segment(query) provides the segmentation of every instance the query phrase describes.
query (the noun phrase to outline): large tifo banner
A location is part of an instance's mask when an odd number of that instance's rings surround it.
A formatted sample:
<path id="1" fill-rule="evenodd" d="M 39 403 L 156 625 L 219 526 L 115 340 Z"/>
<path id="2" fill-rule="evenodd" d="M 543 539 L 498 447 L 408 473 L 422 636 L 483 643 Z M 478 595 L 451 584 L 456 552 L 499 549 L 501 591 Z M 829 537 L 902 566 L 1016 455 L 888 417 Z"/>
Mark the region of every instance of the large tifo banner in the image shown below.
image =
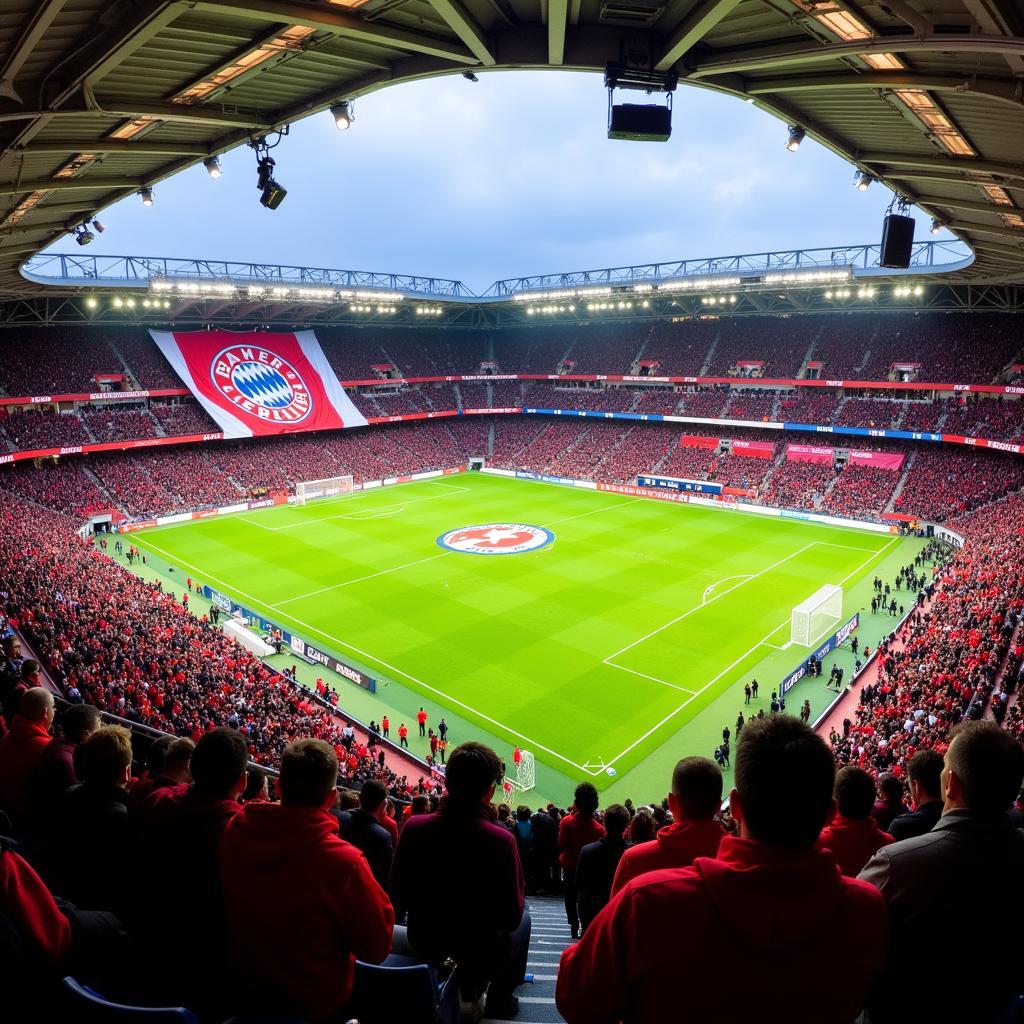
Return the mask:
<path id="1" fill-rule="evenodd" d="M 170 332 L 150 330 L 153 340 L 201 405 L 219 425 L 226 439 L 361 426 L 368 424 L 339 383 L 313 331 L 274 333 L 216 331 L 202 332 Z"/>
<path id="2" fill-rule="evenodd" d="M 853 465 L 870 466 L 874 468 L 897 471 L 902 467 L 904 456 L 898 453 L 849 449 L 849 462 Z M 794 444 L 790 442 L 786 449 L 786 460 L 792 462 L 822 462 L 833 463 L 836 450 L 831 447 Z"/>

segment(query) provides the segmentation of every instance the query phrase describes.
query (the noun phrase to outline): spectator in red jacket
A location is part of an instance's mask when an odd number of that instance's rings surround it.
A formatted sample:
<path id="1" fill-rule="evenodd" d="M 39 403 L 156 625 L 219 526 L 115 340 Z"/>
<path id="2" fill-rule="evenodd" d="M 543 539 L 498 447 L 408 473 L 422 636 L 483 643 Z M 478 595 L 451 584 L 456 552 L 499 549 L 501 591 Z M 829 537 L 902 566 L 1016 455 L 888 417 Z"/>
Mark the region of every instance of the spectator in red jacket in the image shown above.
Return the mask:
<path id="1" fill-rule="evenodd" d="M 558 842 L 560 850 L 559 862 L 562 868 L 564 891 L 564 902 L 567 919 L 574 939 L 578 938 L 580 933 L 575 876 L 579 856 L 583 847 L 600 839 L 607 833 L 596 817 L 599 800 L 597 791 L 593 784 L 584 782 L 577 785 L 574 796 L 574 805 L 569 814 L 559 823 Z"/>
<path id="2" fill-rule="evenodd" d="M 437 813 L 410 816 L 401 833 L 392 868 L 391 890 L 397 913 L 408 912 L 407 942 L 413 953 L 436 966 L 451 956 L 459 965 L 463 999 L 476 1000 L 489 980 L 486 1017 L 509 1020 L 519 1008 L 513 991 L 524 979 L 530 934 L 530 918 L 525 909 L 524 883 L 515 837 L 498 823 L 491 801 L 502 778 L 501 761 L 493 750 L 477 742 L 465 742 L 452 752 L 445 778 L 447 793 Z M 402 951 L 402 932 L 396 929 L 396 952 Z"/>
<path id="3" fill-rule="evenodd" d="M 88 704 L 76 704 L 66 709 L 58 720 L 59 734 L 54 736 L 41 754 L 34 782 L 34 802 L 33 815 L 38 825 L 44 825 L 47 819 L 55 813 L 65 792 L 79 781 L 74 764 L 75 753 L 79 746 L 101 727 L 100 713 L 97 708 Z"/>
<path id="4" fill-rule="evenodd" d="M 848 766 L 837 772 L 834 790 L 837 814 L 822 831 L 817 842 L 817 849 L 831 852 L 844 876 L 856 877 L 878 849 L 893 842 L 893 837 L 880 829 L 872 816 L 875 794 L 875 784 L 871 776 L 862 769 Z"/>
<path id="5" fill-rule="evenodd" d="M 139 927 L 153 947 L 155 961 L 177 962 L 183 969 L 176 980 L 185 977 L 193 989 L 192 1001 L 205 1006 L 215 985 L 223 980 L 216 976 L 224 957 L 226 939 L 217 856 L 218 847 L 227 824 L 240 808 L 238 798 L 246 786 L 248 750 L 244 737 L 235 730 L 220 726 L 202 736 L 191 754 L 192 783 L 166 787 L 153 792 L 137 815 L 141 839 L 140 888 L 154 878 L 160 879 L 160 907 L 189 907 L 189 914 L 167 914 L 141 905 Z"/>
<path id="6" fill-rule="evenodd" d="M 723 783 L 721 770 L 712 760 L 692 755 L 679 761 L 673 771 L 672 790 L 668 797 L 673 823 L 660 830 L 652 841 L 635 844 L 625 851 L 616 871 L 611 892 L 613 896 L 633 878 L 650 871 L 691 865 L 697 857 L 714 857 L 726 830 L 714 819 L 721 807 Z"/>
<path id="7" fill-rule="evenodd" d="M 70 922 L 58 908 L 49 890 L 37 873 L 15 850 L 8 840 L 0 838 L 0 959 L 7 982 L 4 986 L 3 999 L 5 1019 L 15 1021 L 47 1018 L 45 997 L 47 992 L 56 988 L 60 968 L 64 966 L 72 950 L 72 932 Z M 54 1017 L 61 1016 L 54 1007 Z"/>
<path id="8" fill-rule="evenodd" d="M 191 760 L 195 746 L 192 739 L 163 737 L 151 746 L 145 772 L 129 786 L 129 813 L 136 816 L 139 822 L 156 801 L 151 799 L 154 793 L 192 783 Z"/>
<path id="9" fill-rule="evenodd" d="M 394 916 L 388 897 L 375 880 L 361 852 L 337 836 L 338 820 L 329 812 L 335 803 L 338 763 L 336 754 L 326 741 L 308 739 L 291 742 L 282 752 L 279 785 L 282 803 L 258 802 L 245 805 L 227 826 L 219 852 L 233 972 L 246 1001 L 262 1009 L 270 1007 L 304 1016 L 315 1022 L 347 1019 L 340 1015 L 351 999 L 356 959 L 379 964 L 390 951 Z"/>
<path id="10" fill-rule="evenodd" d="M 19 712 L 13 716 L 8 733 L 0 741 L 0 809 L 7 812 L 16 826 L 22 825 L 29 819 L 35 776 L 43 752 L 50 743 L 50 731 L 55 711 L 53 695 L 44 688 L 36 687 L 25 692 L 21 699 Z"/>
<path id="11" fill-rule="evenodd" d="M 775 715 L 746 725 L 738 746 L 730 809 L 740 828 L 740 837 L 725 836 L 716 858 L 698 858 L 690 868 L 655 871 L 631 880 L 594 920 L 581 941 L 563 952 L 555 1002 L 569 1024 L 629 1021 L 682 1021 L 748 1024 L 752 1021 L 785 1021 L 789 1024 L 850 1024 L 862 1009 L 868 984 L 883 964 L 887 933 L 885 904 L 874 887 L 843 877 L 832 859 L 813 847 L 832 807 L 834 767 L 829 747 L 805 724 L 788 715 Z M 801 971 L 788 971 L 794 949 L 801 950 Z"/>

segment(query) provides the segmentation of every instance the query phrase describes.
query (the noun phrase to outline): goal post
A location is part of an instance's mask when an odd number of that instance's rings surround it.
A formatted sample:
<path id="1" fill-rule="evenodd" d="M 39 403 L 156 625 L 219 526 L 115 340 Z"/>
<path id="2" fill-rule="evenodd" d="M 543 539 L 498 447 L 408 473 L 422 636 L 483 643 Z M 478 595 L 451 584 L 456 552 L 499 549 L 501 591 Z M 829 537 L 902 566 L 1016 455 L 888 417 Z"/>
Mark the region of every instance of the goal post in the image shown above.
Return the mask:
<path id="1" fill-rule="evenodd" d="M 532 753 L 516 746 L 513 753 L 511 771 L 507 767 L 503 788 L 506 799 L 518 792 L 525 792 L 535 788 L 535 757 Z"/>
<path id="2" fill-rule="evenodd" d="M 836 625 L 842 618 L 843 589 L 839 585 L 825 585 L 804 601 L 793 609 L 791 621 L 791 644 L 810 647 L 832 626 Z"/>
<path id="3" fill-rule="evenodd" d="M 345 475 L 317 480 L 297 482 L 295 488 L 295 504 L 303 505 L 312 500 L 335 497 L 351 493 L 354 489 L 353 475 Z"/>

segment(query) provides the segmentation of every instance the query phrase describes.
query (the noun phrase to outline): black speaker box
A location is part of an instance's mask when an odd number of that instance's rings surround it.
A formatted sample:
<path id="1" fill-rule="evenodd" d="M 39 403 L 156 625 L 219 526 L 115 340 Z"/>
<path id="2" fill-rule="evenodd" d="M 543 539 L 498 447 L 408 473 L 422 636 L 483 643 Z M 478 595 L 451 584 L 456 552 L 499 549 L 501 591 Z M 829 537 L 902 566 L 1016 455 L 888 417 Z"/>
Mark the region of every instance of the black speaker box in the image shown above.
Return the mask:
<path id="1" fill-rule="evenodd" d="M 912 251 L 915 222 L 912 217 L 890 213 L 884 218 L 881 245 L 880 266 L 884 268 L 905 269 L 909 267 Z"/>
<path id="2" fill-rule="evenodd" d="M 608 130 L 608 139 L 640 141 L 667 141 L 671 134 L 671 111 L 668 107 L 659 105 L 620 104 L 612 106 Z"/>

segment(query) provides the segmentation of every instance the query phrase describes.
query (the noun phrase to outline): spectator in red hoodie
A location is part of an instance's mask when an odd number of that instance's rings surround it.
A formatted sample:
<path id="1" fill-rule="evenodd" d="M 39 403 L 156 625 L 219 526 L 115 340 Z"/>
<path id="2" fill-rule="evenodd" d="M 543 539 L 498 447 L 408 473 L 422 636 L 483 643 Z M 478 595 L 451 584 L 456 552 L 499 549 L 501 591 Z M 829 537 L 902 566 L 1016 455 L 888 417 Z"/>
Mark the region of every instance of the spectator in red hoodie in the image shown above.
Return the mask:
<path id="1" fill-rule="evenodd" d="M 337 1019 L 351 999 L 356 958 L 373 964 L 385 960 L 391 946 L 394 914 L 388 897 L 375 880 L 361 852 L 337 836 L 338 821 L 330 812 L 335 802 L 338 771 L 337 755 L 326 741 L 306 739 L 292 742 L 282 751 L 279 787 L 282 803 L 258 802 L 245 805 L 226 829 L 219 853 L 233 971 L 242 992 L 254 1008 L 273 1008 L 299 1014 L 316 1023 Z"/>
<path id="2" fill-rule="evenodd" d="M 857 880 L 843 877 L 831 857 L 813 848 L 831 809 L 835 765 L 828 747 L 807 725 L 788 715 L 775 715 L 746 725 L 738 746 L 730 811 L 740 828 L 740 837 L 724 836 L 716 858 L 698 858 L 690 868 L 653 871 L 630 881 L 599 914 L 580 941 L 562 953 L 555 1003 L 569 1024 L 629 1021 L 684 1021 L 747 1024 L 751 1021 L 785 1021 L 789 1024 L 850 1024 L 863 1007 L 867 986 L 883 964 L 887 935 L 886 907 L 877 890 Z M 800 949 L 801 971 L 789 971 L 793 949 Z"/>
<path id="3" fill-rule="evenodd" d="M 160 907 L 188 907 L 188 913 L 157 913 L 155 907 L 139 906 L 139 929 L 151 944 L 161 973 L 166 962 L 176 962 L 182 969 L 175 980 L 185 977 L 191 987 L 190 998 L 200 1007 L 207 1005 L 220 979 L 218 972 L 225 953 L 226 939 L 217 856 L 218 847 L 227 824 L 240 808 L 238 800 L 247 782 L 248 747 L 244 738 L 238 731 L 220 726 L 203 735 L 193 749 L 190 764 L 192 783 L 160 788 L 149 797 L 136 819 L 140 818 L 140 886 L 149 886 L 153 878 L 160 879 Z"/>
<path id="4" fill-rule="evenodd" d="M 575 875 L 580 853 L 583 847 L 601 839 L 607 833 L 596 817 L 599 800 L 597 791 L 593 784 L 584 782 L 577 785 L 574 796 L 574 805 L 569 814 L 561 820 L 558 833 L 558 843 L 560 851 L 559 862 L 562 869 L 565 911 L 573 939 L 578 938 L 580 933 Z"/>
<path id="5" fill-rule="evenodd" d="M 530 917 L 525 907 L 523 875 L 514 834 L 497 824 L 491 800 L 502 779 L 501 761 L 492 749 L 471 740 L 454 749 L 445 776 L 447 793 L 437 813 L 410 816 L 401 833 L 392 868 L 391 889 L 397 913 L 408 913 L 407 940 L 414 954 L 437 966 L 450 956 L 460 965 L 460 986 L 464 1000 L 477 1000 L 488 981 L 486 1016 L 491 1019 L 510 1019 L 519 1007 L 513 990 L 524 981 L 530 934 Z M 402 951 L 402 932 L 396 932 L 396 951 Z"/>
<path id="6" fill-rule="evenodd" d="M 876 852 L 881 848 L 893 842 L 893 837 L 880 829 L 872 815 L 875 795 L 875 784 L 871 776 L 862 769 L 848 765 L 837 772 L 834 790 L 836 813 L 832 820 L 822 831 L 817 842 L 817 849 L 831 852 L 844 876 L 856 877 Z"/>
<path id="7" fill-rule="evenodd" d="M 157 740 L 151 748 L 146 772 L 129 787 L 128 813 L 137 816 L 138 823 L 156 803 L 152 794 L 181 786 L 186 786 L 192 782 L 191 761 L 195 746 L 192 740 L 186 737 L 166 737 L 166 743 Z"/>
<path id="8" fill-rule="evenodd" d="M 22 826 L 29 818 L 35 777 L 43 752 L 50 743 L 50 731 L 55 711 L 53 696 L 47 689 L 36 687 L 25 692 L 21 699 L 19 712 L 13 716 L 8 733 L 0 741 L 0 809 L 6 811 L 16 826 Z"/>
<path id="9" fill-rule="evenodd" d="M 879 776 L 877 785 L 879 798 L 872 809 L 871 813 L 877 824 L 882 831 L 887 831 L 893 819 L 909 812 L 910 808 L 906 805 L 903 799 L 903 783 L 894 774 L 886 772 Z"/>
<path id="10" fill-rule="evenodd" d="M 650 871 L 675 867 L 688 867 L 698 857 L 714 857 L 726 830 L 714 819 L 721 807 L 723 783 L 721 769 L 712 761 L 703 757 L 692 756 L 684 758 L 677 763 L 673 772 L 672 791 L 667 798 L 674 822 L 660 830 L 652 841 L 636 844 L 625 851 L 616 872 L 611 891 L 613 896 L 633 878 Z"/>

